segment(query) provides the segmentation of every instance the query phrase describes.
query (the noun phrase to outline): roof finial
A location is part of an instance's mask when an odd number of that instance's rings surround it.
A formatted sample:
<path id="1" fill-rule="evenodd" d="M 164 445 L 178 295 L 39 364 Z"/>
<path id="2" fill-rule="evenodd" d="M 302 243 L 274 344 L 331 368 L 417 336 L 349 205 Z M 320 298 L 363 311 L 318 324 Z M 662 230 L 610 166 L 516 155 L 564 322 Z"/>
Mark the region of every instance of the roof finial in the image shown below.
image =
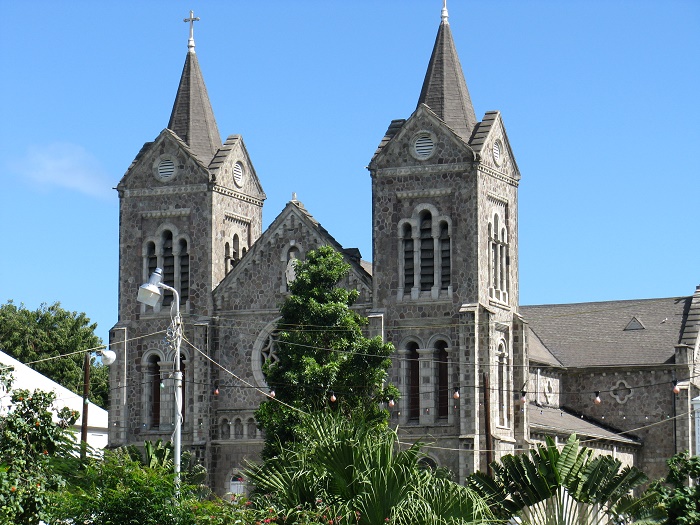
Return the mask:
<path id="1" fill-rule="evenodd" d="M 444 23 L 448 23 L 448 15 L 447 4 L 447 0 L 443 0 L 443 7 L 441 13 L 442 22 Z"/>
<path id="2" fill-rule="evenodd" d="M 193 33 L 194 23 L 196 21 L 200 21 L 200 17 L 194 17 L 193 11 L 190 11 L 190 17 L 183 20 L 185 22 L 189 22 L 190 26 L 190 30 L 188 44 L 188 51 L 194 53 L 195 46 Z"/>

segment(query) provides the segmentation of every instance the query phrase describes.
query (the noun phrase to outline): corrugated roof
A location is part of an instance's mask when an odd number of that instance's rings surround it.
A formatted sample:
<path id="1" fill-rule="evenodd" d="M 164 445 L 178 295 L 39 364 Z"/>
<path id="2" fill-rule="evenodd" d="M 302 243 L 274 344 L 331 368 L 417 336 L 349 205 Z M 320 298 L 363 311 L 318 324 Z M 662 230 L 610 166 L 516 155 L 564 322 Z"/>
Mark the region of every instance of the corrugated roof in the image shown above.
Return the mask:
<path id="1" fill-rule="evenodd" d="M 520 308 L 520 313 L 529 324 L 531 329 L 556 359 L 565 367 L 621 366 L 650 365 L 666 363 L 674 356 L 674 348 L 679 342 L 685 326 L 690 297 L 633 300 L 553 305 L 525 306 Z M 625 330 L 633 318 L 643 325 L 645 329 Z"/>
<path id="2" fill-rule="evenodd" d="M 567 436 L 574 433 L 579 437 L 585 437 L 596 438 L 628 444 L 639 445 L 638 441 L 615 433 L 594 423 L 581 418 L 569 413 L 562 409 L 549 407 L 540 407 L 533 405 L 529 405 L 528 410 L 528 414 L 531 431 L 535 432 L 539 431 L 545 434 L 555 434 Z"/>
<path id="3" fill-rule="evenodd" d="M 418 102 L 417 107 L 424 103 L 467 143 L 477 123 L 474 110 L 446 16 L 440 25 Z"/>

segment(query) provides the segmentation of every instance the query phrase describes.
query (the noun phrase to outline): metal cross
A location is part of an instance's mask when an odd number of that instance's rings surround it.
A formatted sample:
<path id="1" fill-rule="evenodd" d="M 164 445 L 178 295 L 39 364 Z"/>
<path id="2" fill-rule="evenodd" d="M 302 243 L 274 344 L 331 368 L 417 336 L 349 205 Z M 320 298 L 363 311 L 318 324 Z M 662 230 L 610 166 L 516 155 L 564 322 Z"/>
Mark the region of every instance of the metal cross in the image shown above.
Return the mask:
<path id="1" fill-rule="evenodd" d="M 193 11 L 190 11 L 190 15 L 189 18 L 182 19 L 185 23 L 189 22 L 190 26 L 190 30 L 188 44 L 188 49 L 194 51 L 195 44 L 193 35 L 194 21 L 200 21 L 200 17 L 194 17 Z"/>

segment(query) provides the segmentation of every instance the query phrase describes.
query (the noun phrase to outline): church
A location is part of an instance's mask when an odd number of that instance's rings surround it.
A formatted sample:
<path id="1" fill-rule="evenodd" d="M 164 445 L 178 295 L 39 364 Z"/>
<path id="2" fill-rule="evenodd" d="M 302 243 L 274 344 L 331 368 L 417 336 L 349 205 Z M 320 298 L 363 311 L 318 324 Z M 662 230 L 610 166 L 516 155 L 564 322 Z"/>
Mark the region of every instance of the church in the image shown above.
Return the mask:
<path id="1" fill-rule="evenodd" d="M 351 269 L 342 285 L 359 291 L 356 309 L 370 320 L 368 335 L 379 335 L 396 347 L 389 379 L 399 388 L 402 397 L 386 407 L 404 442 L 424 441 L 427 465 L 449 468 L 459 481 L 505 454 L 521 453 L 549 436 L 559 443 L 575 432 L 584 445 L 642 468 L 651 478 L 665 476 L 667 458 L 685 449 L 696 455 L 700 446 L 698 347 L 700 343 L 700 286 L 686 297 L 553 305 L 520 306 L 518 290 L 518 189 L 522 178 L 499 110 L 476 115 L 451 33 L 447 8 L 444 4 L 437 34 L 415 109 L 406 107 L 407 118 L 391 120 L 375 152 L 367 151 L 372 192 L 372 262 L 365 261 L 357 249 L 341 246 L 294 195 L 265 230 L 261 213 L 266 195 L 241 135 L 230 135 L 222 142 L 196 54 L 192 26 L 184 66 L 168 126 L 151 142 L 144 143 L 119 183 L 119 319 L 110 332 L 110 346 L 119 356 L 110 369 L 109 444 L 113 447 L 172 438 L 176 400 L 182 406 L 182 445 L 209 469 L 209 486 L 219 494 L 245 490 L 240 473 L 246 462 L 257 459 L 264 440 L 252 414 L 269 392 L 263 372 L 263 363 L 276 360 L 276 324 L 296 263 L 310 251 L 326 244 L 343 254 Z M 162 268 L 165 283 L 178 290 L 185 335 L 178 356 L 164 337 L 175 298 L 167 292 L 153 308 L 136 302 L 138 288 L 156 268 Z M 173 375 L 177 358 L 183 374 L 183 387 L 175 393 Z M 381 138 L 383 130 L 368 130 Z"/>

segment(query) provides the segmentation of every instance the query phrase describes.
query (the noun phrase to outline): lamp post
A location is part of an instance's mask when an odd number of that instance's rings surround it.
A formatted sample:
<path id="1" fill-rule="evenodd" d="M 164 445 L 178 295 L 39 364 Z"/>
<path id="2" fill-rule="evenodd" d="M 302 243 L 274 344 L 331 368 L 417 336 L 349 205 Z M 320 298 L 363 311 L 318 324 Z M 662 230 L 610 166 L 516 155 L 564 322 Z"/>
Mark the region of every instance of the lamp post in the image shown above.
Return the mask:
<path id="1" fill-rule="evenodd" d="M 84 460 L 86 456 L 88 424 L 88 401 L 90 389 L 90 353 L 85 351 L 84 364 L 83 400 L 81 431 L 81 460 Z M 102 363 L 107 366 L 113 364 L 116 359 L 116 353 L 106 348 L 107 350 L 97 351 L 97 354 L 102 356 Z"/>
<path id="2" fill-rule="evenodd" d="M 149 306 L 154 307 L 161 298 L 161 288 L 173 292 L 174 298 L 175 314 L 168 335 L 175 351 L 174 366 L 175 399 L 174 403 L 175 415 L 175 424 L 173 441 L 174 451 L 175 497 L 179 498 L 180 486 L 181 456 L 181 428 L 182 422 L 180 393 L 182 384 L 182 377 L 180 365 L 180 349 L 182 337 L 182 330 L 179 305 L 180 299 L 178 291 L 162 282 L 163 276 L 161 268 L 156 268 L 150 277 L 148 282 L 141 285 L 138 292 L 137 301 Z"/>

